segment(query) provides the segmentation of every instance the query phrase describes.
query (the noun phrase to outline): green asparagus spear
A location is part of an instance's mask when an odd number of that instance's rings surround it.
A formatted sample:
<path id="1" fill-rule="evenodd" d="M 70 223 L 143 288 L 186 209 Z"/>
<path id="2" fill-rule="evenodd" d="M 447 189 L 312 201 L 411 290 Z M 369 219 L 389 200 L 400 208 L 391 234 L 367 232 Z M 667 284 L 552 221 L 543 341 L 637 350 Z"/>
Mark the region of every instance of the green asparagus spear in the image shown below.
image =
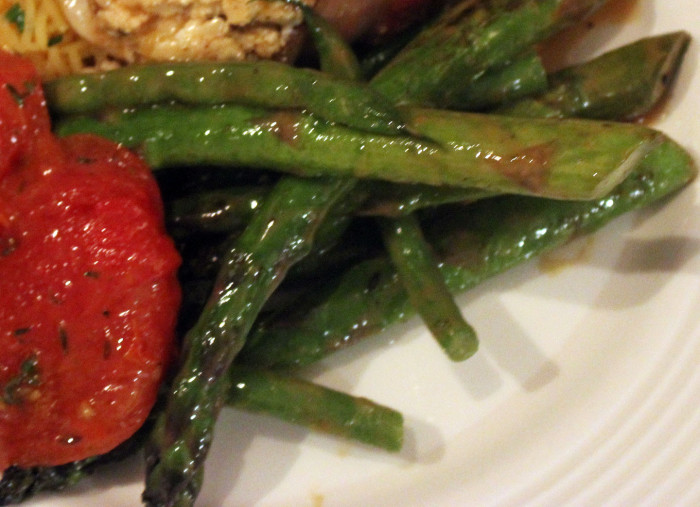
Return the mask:
<path id="1" fill-rule="evenodd" d="M 635 171 L 609 195 L 592 201 L 558 201 L 516 196 L 507 196 L 480 201 L 468 207 L 457 208 L 426 225 L 425 234 L 442 262 L 440 269 L 451 291 L 464 291 L 491 277 L 582 234 L 593 232 L 621 214 L 652 204 L 680 189 L 695 177 L 696 169 L 690 156 L 673 141 L 667 139 L 650 153 Z M 298 306 L 295 312 L 285 318 L 260 322 L 250 335 L 246 346 L 237 358 L 242 363 L 265 367 L 295 367 L 309 364 L 411 316 L 413 311 L 395 270 L 387 258 L 379 257 L 359 263 L 338 278 L 327 281 L 327 289 L 308 304 Z"/>
<path id="2" fill-rule="evenodd" d="M 444 107 L 458 104 L 456 93 L 464 87 L 465 80 L 474 80 L 490 69 L 501 67 L 526 49 L 566 26 L 587 16 L 603 4 L 605 0 L 498 0 L 474 4 L 470 1 L 461 2 L 420 35 L 375 76 L 373 83 L 375 89 L 401 103 L 419 104 L 423 106 L 439 105 Z"/>
<path id="3" fill-rule="evenodd" d="M 632 119 L 648 113 L 666 93 L 674 80 L 690 41 L 689 35 L 683 31 L 645 38 L 606 53 L 588 62 L 564 69 L 550 76 L 551 87 L 546 93 L 497 108 L 496 113 L 520 116 L 562 118 L 571 116 L 608 119 Z"/>
<path id="4" fill-rule="evenodd" d="M 233 103 L 277 109 L 306 110 L 321 118 L 363 130 L 391 135 L 403 131 L 403 121 L 393 104 L 364 84 L 310 69 L 295 68 L 275 61 L 212 63 L 201 62 L 167 63 L 126 67 L 101 73 L 73 75 L 45 83 L 45 92 L 52 111 L 61 114 L 90 113 L 103 111 L 111 107 L 122 108 L 175 101 L 186 104 L 208 104 Z"/>
<path id="5" fill-rule="evenodd" d="M 306 176 L 350 176 L 435 185 L 476 188 L 509 193 L 521 193 L 564 199 L 587 199 L 603 195 L 619 182 L 656 142 L 657 133 L 642 126 L 592 122 L 583 120 L 536 120 L 414 108 L 404 110 L 404 117 L 420 138 L 371 134 L 320 121 L 300 113 L 277 113 L 235 106 L 224 106 L 216 108 L 154 108 L 118 114 L 101 122 L 87 118 L 78 118 L 58 126 L 59 133 L 93 132 L 139 150 L 153 168 L 202 163 L 270 168 Z"/>
<path id="6" fill-rule="evenodd" d="M 165 411 L 158 418 L 146 450 L 148 475 L 143 498 L 148 505 L 171 505 L 192 503 L 200 487 L 202 465 L 211 443 L 213 425 L 220 410 L 228 387 L 225 372 L 242 346 L 251 325 L 269 295 L 279 283 L 289 266 L 305 255 L 310 247 L 310 240 L 320 220 L 336 199 L 352 186 L 337 180 L 326 185 L 314 180 L 283 179 L 277 185 L 276 194 L 284 198 L 268 199 L 225 258 L 212 295 L 197 323 L 186 335 L 182 353 L 183 363 L 174 381 Z M 304 214 L 295 212 L 299 208 L 306 210 Z"/>
<path id="7" fill-rule="evenodd" d="M 391 451 L 400 451 L 403 438 L 403 418 L 401 414 L 364 398 L 359 398 L 306 381 L 278 373 L 252 369 L 235 365 L 229 372 L 231 386 L 227 402 L 236 408 L 269 414 L 289 422 L 302 425 L 323 432 L 355 440 Z"/>
<path id="8" fill-rule="evenodd" d="M 478 343 L 475 331 L 464 319 L 446 285 L 430 246 L 426 242 L 417 219 L 413 214 L 399 218 L 379 220 L 388 255 L 408 296 L 411 305 L 420 315 L 435 338 L 453 361 L 461 361 L 470 357 L 477 351 Z"/>
<path id="9" fill-rule="evenodd" d="M 449 105 L 452 109 L 476 111 L 485 109 L 533 95 L 545 92 L 549 87 L 546 71 L 541 60 L 534 50 L 518 57 L 505 67 L 489 71 L 472 81 L 468 81 L 463 88 L 455 90 L 454 95 Z"/>

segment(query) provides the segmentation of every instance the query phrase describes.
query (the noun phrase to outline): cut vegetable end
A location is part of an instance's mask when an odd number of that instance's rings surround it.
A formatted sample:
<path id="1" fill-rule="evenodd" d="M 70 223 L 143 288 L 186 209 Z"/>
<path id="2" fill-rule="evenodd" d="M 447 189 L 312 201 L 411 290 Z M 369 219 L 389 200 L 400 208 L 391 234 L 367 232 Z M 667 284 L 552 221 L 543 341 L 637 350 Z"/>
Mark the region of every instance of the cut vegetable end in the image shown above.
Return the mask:
<path id="1" fill-rule="evenodd" d="M 479 343 L 477 335 L 475 331 L 470 325 L 465 323 L 465 327 L 456 331 L 445 338 L 435 337 L 451 361 L 460 362 L 469 359 L 478 351 Z"/>
<path id="2" fill-rule="evenodd" d="M 588 199 L 598 199 L 603 197 L 608 194 L 636 168 L 642 161 L 645 157 L 662 143 L 664 136 L 660 134 L 655 136 L 652 140 L 643 143 L 630 153 L 628 157 L 619 165 L 619 167 L 607 175 L 598 185 L 594 187 Z"/>

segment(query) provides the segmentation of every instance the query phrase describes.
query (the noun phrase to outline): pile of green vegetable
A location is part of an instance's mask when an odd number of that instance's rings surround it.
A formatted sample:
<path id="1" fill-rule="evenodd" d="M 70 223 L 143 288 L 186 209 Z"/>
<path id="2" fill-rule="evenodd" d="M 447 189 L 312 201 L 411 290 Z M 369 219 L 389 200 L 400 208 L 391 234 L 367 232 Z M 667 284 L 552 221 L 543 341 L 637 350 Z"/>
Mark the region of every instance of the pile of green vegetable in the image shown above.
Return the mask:
<path id="1" fill-rule="evenodd" d="M 477 336 L 453 302 L 452 295 L 584 233 L 592 232 L 619 215 L 657 201 L 685 186 L 695 175 L 694 163 L 681 147 L 661 133 L 628 120 L 644 115 L 666 94 L 690 40 L 684 32 L 646 38 L 579 65 L 547 75 L 535 50 L 539 42 L 597 9 L 602 0 L 467 0 L 450 7 L 411 38 L 358 58 L 310 9 L 303 12 L 318 52 L 318 70 L 290 67 L 275 62 L 151 65 L 46 82 L 46 94 L 60 133 L 94 132 L 133 147 L 151 164 L 161 182 L 172 232 L 183 253 L 182 283 L 185 297 L 181 320 L 184 334 L 180 367 L 150 425 L 127 446 L 129 454 L 144 437 L 147 471 L 143 501 L 149 505 L 191 505 L 203 482 L 203 468 L 217 416 L 224 405 L 260 412 L 393 451 L 402 447 L 402 416 L 394 410 L 295 378 L 294 370 L 378 332 L 417 311 L 451 360 L 465 360 L 477 351 Z M 40 490 L 66 487 L 112 455 L 54 468 L 8 471 L 0 484 L 0 500 L 14 503 Z"/>

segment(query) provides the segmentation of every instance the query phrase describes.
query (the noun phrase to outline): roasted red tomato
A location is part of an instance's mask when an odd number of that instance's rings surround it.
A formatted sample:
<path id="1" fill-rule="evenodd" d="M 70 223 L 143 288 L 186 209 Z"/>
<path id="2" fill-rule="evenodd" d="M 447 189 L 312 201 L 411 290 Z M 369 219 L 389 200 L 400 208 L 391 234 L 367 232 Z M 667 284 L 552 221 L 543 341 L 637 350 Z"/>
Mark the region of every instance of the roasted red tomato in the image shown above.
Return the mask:
<path id="1" fill-rule="evenodd" d="M 21 59 L 0 52 L 0 350 L 0 471 L 11 465 L 26 466 L 60 464 L 107 452 L 132 435 L 142 425 L 156 398 L 157 391 L 174 352 L 174 329 L 180 297 L 176 274 L 180 259 L 164 228 L 159 190 L 145 162 L 134 154 L 104 139 L 82 136 L 59 140 L 52 135 L 39 81 L 30 65 Z"/>

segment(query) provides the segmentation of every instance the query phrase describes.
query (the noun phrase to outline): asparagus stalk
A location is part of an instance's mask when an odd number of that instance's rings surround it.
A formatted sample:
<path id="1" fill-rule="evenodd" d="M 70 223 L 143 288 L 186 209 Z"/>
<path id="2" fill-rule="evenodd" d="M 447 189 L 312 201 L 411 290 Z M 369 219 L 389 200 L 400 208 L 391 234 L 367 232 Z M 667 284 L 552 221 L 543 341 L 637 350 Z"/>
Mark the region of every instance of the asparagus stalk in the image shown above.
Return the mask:
<path id="1" fill-rule="evenodd" d="M 213 425 L 223 404 L 228 387 L 225 372 L 242 346 L 249 329 L 269 295 L 281 281 L 287 268 L 307 253 L 316 228 L 335 200 L 352 186 L 341 180 L 321 183 L 315 180 L 282 179 L 277 185 L 275 192 L 279 198 L 269 198 L 227 255 L 217 278 L 214 291 L 197 323 L 185 336 L 182 353 L 182 364 L 173 384 L 165 411 L 157 419 L 155 428 L 146 447 L 147 477 L 143 500 L 150 505 L 192 504 L 201 486 L 202 466 L 211 443 Z M 305 214 L 296 213 L 297 207 L 307 210 Z"/>
<path id="2" fill-rule="evenodd" d="M 690 41 L 689 35 L 684 32 L 675 32 L 652 37 L 645 38 L 606 53 L 588 62 L 563 69 L 550 76 L 550 89 L 545 93 L 497 108 L 496 113 L 532 117 L 564 118 L 573 116 L 602 119 L 616 118 L 621 119 L 632 119 L 648 113 L 667 92 L 674 80 Z"/>
<path id="3" fill-rule="evenodd" d="M 545 92 L 549 86 L 547 74 L 542 62 L 537 53 L 533 50 L 518 57 L 507 66 L 486 72 L 478 78 L 472 81 L 468 81 L 463 88 L 455 90 L 454 96 L 449 105 L 452 109 L 473 111 L 482 110 Z"/>
<path id="4" fill-rule="evenodd" d="M 454 203 L 466 203 L 493 196 L 495 192 L 471 188 L 463 188 L 443 186 L 433 186 L 422 184 L 398 184 L 382 181 L 372 181 L 360 186 L 368 188 L 368 194 L 361 207 L 357 209 L 356 214 L 360 216 L 400 217 L 425 208 Z"/>
<path id="5" fill-rule="evenodd" d="M 658 134 L 642 126 L 574 120 L 527 119 L 415 108 L 405 109 L 403 114 L 411 128 L 420 137 L 376 135 L 322 122 L 302 113 L 276 113 L 237 106 L 224 106 L 216 108 L 184 108 L 167 107 L 119 113 L 103 122 L 80 117 L 57 126 L 62 135 L 79 132 L 90 132 L 105 136 L 140 151 L 152 167 L 205 164 L 230 165 L 277 169 L 302 176 L 342 176 L 480 189 L 509 193 L 521 193 L 563 199 L 587 199 L 603 195 L 619 182 L 656 142 Z"/>

